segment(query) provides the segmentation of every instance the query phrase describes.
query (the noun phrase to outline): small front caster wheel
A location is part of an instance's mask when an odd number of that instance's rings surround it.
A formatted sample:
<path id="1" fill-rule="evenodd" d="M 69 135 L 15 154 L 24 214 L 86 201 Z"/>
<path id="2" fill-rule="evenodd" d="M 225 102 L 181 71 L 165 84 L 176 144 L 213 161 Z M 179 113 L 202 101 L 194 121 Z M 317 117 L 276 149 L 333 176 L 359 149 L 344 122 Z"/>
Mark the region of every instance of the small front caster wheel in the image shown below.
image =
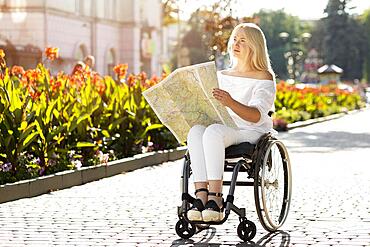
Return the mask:
<path id="1" fill-rule="evenodd" d="M 192 237 L 195 233 L 196 231 L 196 227 L 195 225 L 190 223 L 183 219 L 180 219 L 176 224 L 175 229 L 178 236 L 184 239 L 188 239 Z"/>
<path id="2" fill-rule="evenodd" d="M 239 224 L 237 229 L 237 233 L 241 240 L 242 239 L 244 241 L 249 241 L 253 239 L 255 237 L 256 233 L 256 226 L 252 221 L 246 220 L 242 220 Z"/>

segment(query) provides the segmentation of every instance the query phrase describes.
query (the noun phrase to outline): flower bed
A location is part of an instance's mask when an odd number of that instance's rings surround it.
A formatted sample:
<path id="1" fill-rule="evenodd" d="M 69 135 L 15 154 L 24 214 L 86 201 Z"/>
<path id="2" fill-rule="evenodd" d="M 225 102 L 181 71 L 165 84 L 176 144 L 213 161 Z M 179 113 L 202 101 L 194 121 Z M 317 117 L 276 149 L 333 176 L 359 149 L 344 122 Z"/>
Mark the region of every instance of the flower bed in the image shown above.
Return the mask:
<path id="1" fill-rule="evenodd" d="M 127 64 L 119 64 L 113 69 L 117 74 L 117 81 L 108 76 L 102 76 L 86 67 L 79 67 L 70 75 L 63 72 L 53 75 L 40 63 L 36 68 L 25 71 L 21 66 L 6 67 L 5 54 L 0 50 L 0 184 L 26 179 L 49 174 L 68 169 L 73 169 L 83 166 L 89 166 L 133 155 L 145 151 L 160 150 L 177 147 L 177 142 L 170 132 L 162 125 L 140 93 L 150 86 L 155 84 L 161 79 L 156 77 L 148 78 L 145 73 L 127 75 Z M 46 51 L 47 57 L 51 60 L 58 58 L 58 49 L 49 47 Z"/>
<path id="2" fill-rule="evenodd" d="M 275 102 L 274 128 L 280 130 L 284 130 L 287 128 L 287 124 L 290 123 L 326 116 L 333 114 L 361 108 L 365 106 L 365 104 L 361 99 L 360 95 L 356 92 L 351 92 L 338 88 L 338 85 L 334 84 L 328 85 L 315 85 L 317 86 L 301 84 L 291 85 L 281 80 L 277 85 L 277 94 Z"/>

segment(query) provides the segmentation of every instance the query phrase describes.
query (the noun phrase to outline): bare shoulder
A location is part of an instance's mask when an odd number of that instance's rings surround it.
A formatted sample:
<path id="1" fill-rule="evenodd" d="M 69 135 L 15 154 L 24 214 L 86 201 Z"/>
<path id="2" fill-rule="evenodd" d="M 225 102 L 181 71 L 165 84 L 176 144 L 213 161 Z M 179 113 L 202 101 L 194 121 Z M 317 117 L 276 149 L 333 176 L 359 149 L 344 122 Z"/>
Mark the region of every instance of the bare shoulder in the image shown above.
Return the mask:
<path id="1" fill-rule="evenodd" d="M 273 75 L 268 71 L 256 71 L 255 74 L 255 78 L 261 80 L 273 80 Z"/>
<path id="2" fill-rule="evenodd" d="M 272 80 L 274 79 L 272 74 L 268 71 L 252 71 L 245 73 L 243 73 L 231 70 L 223 70 L 219 73 L 226 75 L 240 77 L 244 77 L 252 79 L 263 80 Z"/>

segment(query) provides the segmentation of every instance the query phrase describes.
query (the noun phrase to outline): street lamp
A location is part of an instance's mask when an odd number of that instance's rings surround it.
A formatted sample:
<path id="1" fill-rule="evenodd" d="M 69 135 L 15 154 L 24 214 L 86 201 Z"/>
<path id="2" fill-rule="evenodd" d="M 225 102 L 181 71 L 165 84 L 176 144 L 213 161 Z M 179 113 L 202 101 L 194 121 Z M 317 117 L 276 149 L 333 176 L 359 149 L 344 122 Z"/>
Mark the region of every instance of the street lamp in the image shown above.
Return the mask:
<path id="1" fill-rule="evenodd" d="M 282 32 L 278 35 L 284 42 L 287 46 L 285 53 L 284 51 L 284 56 L 287 61 L 287 69 L 289 76 L 289 78 L 295 81 L 299 77 L 300 73 L 300 63 L 302 59 L 304 53 L 300 46 L 298 45 L 301 43 L 305 43 L 310 39 L 311 35 L 311 34 L 307 32 L 303 33 L 297 37 L 291 37 L 291 35 L 287 32 Z"/>

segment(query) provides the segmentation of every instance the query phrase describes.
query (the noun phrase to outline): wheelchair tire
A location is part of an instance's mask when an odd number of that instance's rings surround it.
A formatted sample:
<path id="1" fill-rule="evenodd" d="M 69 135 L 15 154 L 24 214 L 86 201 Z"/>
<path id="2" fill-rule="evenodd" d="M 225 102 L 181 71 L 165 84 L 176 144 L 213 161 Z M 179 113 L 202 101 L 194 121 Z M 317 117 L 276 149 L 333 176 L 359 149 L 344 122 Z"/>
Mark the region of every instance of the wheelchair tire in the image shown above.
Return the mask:
<path id="1" fill-rule="evenodd" d="M 180 219 L 176 224 L 175 228 L 177 235 L 183 239 L 188 239 L 192 237 L 195 233 L 196 231 L 196 227 L 195 225 L 188 222 L 184 219 Z"/>
<path id="2" fill-rule="evenodd" d="M 257 214 L 262 226 L 269 232 L 273 232 L 280 228 L 286 220 L 290 206 L 292 189 L 292 183 L 291 166 L 290 161 L 286 147 L 281 141 L 271 138 L 266 144 L 262 151 L 257 163 L 254 176 L 254 195 Z"/>
<path id="3" fill-rule="evenodd" d="M 246 220 L 244 220 L 240 222 L 237 228 L 237 233 L 240 239 L 244 241 L 249 241 L 253 239 L 255 237 L 256 233 L 256 226 L 252 221 Z"/>

